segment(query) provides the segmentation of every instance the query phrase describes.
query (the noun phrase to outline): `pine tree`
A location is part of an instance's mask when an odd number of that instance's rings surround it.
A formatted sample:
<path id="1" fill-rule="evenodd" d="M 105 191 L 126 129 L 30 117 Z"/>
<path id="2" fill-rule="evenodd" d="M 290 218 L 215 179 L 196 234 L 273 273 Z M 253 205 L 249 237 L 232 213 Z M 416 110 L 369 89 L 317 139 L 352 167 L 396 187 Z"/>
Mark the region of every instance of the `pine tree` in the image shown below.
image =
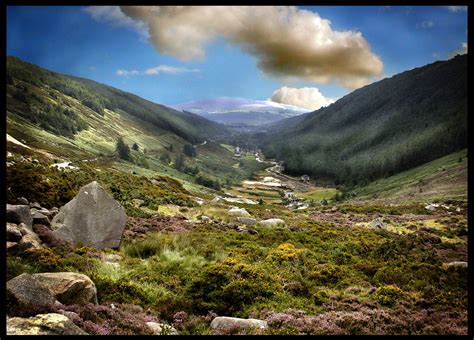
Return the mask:
<path id="1" fill-rule="evenodd" d="M 130 148 L 124 142 L 122 138 L 123 137 L 119 137 L 117 141 L 116 148 L 116 150 L 120 158 L 125 159 L 123 160 L 131 161 L 133 160 L 130 153 Z"/>

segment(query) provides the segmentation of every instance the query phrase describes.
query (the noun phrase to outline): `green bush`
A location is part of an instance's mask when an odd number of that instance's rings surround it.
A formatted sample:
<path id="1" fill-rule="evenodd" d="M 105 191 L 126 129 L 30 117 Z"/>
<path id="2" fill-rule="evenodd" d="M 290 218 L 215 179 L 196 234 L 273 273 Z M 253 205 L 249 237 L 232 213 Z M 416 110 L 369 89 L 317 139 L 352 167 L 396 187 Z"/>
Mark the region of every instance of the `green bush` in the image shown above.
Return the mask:
<path id="1" fill-rule="evenodd" d="M 396 286 L 392 285 L 387 285 L 377 288 L 373 295 L 375 300 L 379 302 L 381 305 L 388 306 L 390 307 L 395 305 L 397 303 L 403 298 L 405 294 L 404 293 L 401 289 Z"/>

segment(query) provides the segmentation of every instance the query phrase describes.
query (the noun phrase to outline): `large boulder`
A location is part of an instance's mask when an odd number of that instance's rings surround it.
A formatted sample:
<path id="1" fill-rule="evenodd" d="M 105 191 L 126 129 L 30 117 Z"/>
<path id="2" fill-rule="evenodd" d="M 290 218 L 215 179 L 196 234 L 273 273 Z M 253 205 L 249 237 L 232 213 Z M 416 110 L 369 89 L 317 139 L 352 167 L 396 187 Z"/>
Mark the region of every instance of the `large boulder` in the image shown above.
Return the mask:
<path id="1" fill-rule="evenodd" d="M 48 288 L 54 295 L 57 300 L 62 303 L 68 305 L 73 304 L 84 305 L 88 303 L 92 303 L 97 304 L 97 291 L 94 283 L 88 276 L 81 274 L 70 272 L 56 272 L 54 273 L 43 273 L 33 274 L 32 276 L 40 282 L 44 286 Z"/>
<path id="2" fill-rule="evenodd" d="M 228 212 L 228 214 L 232 216 L 245 217 L 250 217 L 251 215 L 246 211 L 247 210 L 243 208 L 239 208 L 233 207 L 235 208 L 231 208 Z"/>
<path id="3" fill-rule="evenodd" d="M 38 305 L 51 305 L 57 303 L 57 301 L 52 291 L 43 285 L 37 278 L 32 275 L 27 273 L 24 273 L 8 281 L 6 285 L 7 298 L 10 304 L 23 306 Z"/>
<path id="4" fill-rule="evenodd" d="M 265 329 L 269 327 L 266 321 L 262 320 L 249 318 L 250 319 L 244 319 L 240 318 L 230 317 L 220 316 L 222 317 L 217 317 L 213 319 L 210 325 L 212 329 L 222 329 L 238 327 L 239 328 L 256 328 Z"/>
<path id="5" fill-rule="evenodd" d="M 59 213 L 53 218 L 52 222 L 53 234 L 57 237 L 61 239 L 70 241 L 76 244 L 80 242 L 100 249 L 105 248 L 118 248 L 126 222 L 126 216 L 125 209 L 95 181 L 82 187 L 74 198 L 60 209 Z"/>
<path id="6" fill-rule="evenodd" d="M 87 333 L 77 326 L 67 317 L 63 315 L 55 313 L 50 313 L 46 314 L 39 314 L 33 317 L 27 318 L 16 317 L 10 318 L 7 317 L 7 329 L 6 334 L 9 335 L 89 335 Z"/>
<path id="7" fill-rule="evenodd" d="M 9 222 L 17 224 L 23 223 L 29 227 L 30 228 L 31 228 L 33 223 L 33 219 L 30 213 L 30 207 L 27 205 L 15 205 L 7 204 L 7 208 L 6 221 Z"/>
<path id="8" fill-rule="evenodd" d="M 258 223 L 259 226 L 266 227 L 276 227 L 285 226 L 285 222 L 281 219 L 277 219 L 273 218 L 275 219 L 269 219 L 263 220 Z"/>

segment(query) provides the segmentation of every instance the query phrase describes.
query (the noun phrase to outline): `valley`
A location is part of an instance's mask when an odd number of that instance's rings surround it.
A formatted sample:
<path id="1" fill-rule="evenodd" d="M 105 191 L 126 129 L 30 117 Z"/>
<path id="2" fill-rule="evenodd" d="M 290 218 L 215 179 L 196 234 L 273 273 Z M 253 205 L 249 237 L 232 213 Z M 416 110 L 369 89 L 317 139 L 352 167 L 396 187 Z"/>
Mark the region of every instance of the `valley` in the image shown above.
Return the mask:
<path id="1" fill-rule="evenodd" d="M 409 132 L 400 129 L 403 116 L 386 97 L 377 110 L 394 114 L 377 116 L 379 126 L 367 124 L 373 97 L 379 100 L 388 80 L 356 90 L 357 100 L 347 96 L 328 107 L 256 130 L 238 132 L 190 113 L 177 111 L 91 80 L 58 74 L 11 57 L 7 59 L 6 169 L 7 237 L 7 320 L 10 325 L 26 323 L 42 314 L 67 319 L 74 334 L 109 335 L 225 335 L 242 334 L 265 335 L 364 335 L 467 334 L 468 214 L 468 153 L 464 121 L 467 101 L 461 89 L 450 99 L 454 107 L 448 120 L 435 103 L 427 126 L 414 119 Z M 440 69 L 461 70 L 466 60 L 461 58 L 444 65 L 431 65 L 421 73 L 428 78 Z M 33 295 L 49 284 L 44 305 L 27 295 L 31 292 L 17 289 L 23 279 L 32 282 Z M 75 292 L 61 292 L 52 277 L 88 287 Z M 437 141 L 434 131 L 450 131 Z M 70 298 L 87 294 L 87 303 Z M 428 108 L 434 100 L 429 95 L 423 107 Z"/>

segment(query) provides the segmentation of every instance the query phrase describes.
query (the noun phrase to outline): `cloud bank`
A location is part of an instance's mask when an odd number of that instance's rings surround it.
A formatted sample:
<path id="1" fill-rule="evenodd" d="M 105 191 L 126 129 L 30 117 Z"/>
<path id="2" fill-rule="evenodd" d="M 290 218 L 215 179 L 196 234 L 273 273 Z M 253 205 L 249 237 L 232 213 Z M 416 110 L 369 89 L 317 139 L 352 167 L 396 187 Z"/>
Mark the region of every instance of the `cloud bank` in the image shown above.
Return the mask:
<path id="1" fill-rule="evenodd" d="M 185 73 L 195 73 L 201 71 L 198 69 L 190 69 L 181 67 L 177 67 L 166 65 L 160 65 L 155 67 L 146 69 L 145 71 L 132 70 L 128 70 L 120 69 L 116 71 L 116 75 L 121 76 L 147 75 L 151 75 L 168 74 L 175 75 Z"/>
<path id="2" fill-rule="evenodd" d="M 120 12 L 141 25 L 147 25 L 150 41 L 160 53 L 171 55 L 185 61 L 205 58 L 205 46 L 217 38 L 222 38 L 257 58 L 257 65 L 265 74 L 285 79 L 300 79 L 324 84 L 335 82 L 349 89 L 354 89 L 370 83 L 373 77 L 380 77 L 383 73 L 383 64 L 379 57 L 372 52 L 369 45 L 360 32 L 348 31 L 334 31 L 329 20 L 323 19 L 316 13 L 291 6 L 260 6 L 256 7 L 246 6 L 122 6 Z M 119 16 L 114 9 L 114 17 Z"/>
<path id="3" fill-rule="evenodd" d="M 335 100 L 323 96 L 318 88 L 313 87 L 295 88 L 283 87 L 273 92 L 271 99 L 271 101 L 283 104 L 287 104 L 301 107 L 313 110 L 316 110 L 322 107 L 327 106 L 334 102 Z"/>
<path id="4" fill-rule="evenodd" d="M 449 11 L 454 12 L 466 11 L 467 13 L 467 6 L 445 6 L 447 7 Z"/>

